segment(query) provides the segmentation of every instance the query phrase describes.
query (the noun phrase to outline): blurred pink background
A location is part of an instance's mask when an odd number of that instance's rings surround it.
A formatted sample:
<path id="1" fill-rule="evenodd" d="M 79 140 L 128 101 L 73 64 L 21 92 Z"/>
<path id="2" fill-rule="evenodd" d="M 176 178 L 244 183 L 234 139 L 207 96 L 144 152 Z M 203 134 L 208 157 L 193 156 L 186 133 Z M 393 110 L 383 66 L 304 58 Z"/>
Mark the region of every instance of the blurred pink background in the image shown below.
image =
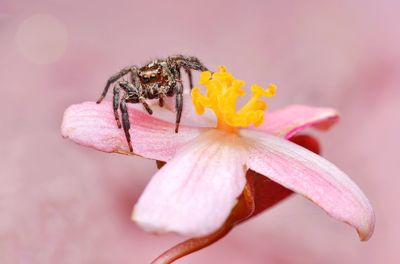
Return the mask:
<path id="1" fill-rule="evenodd" d="M 180 53 L 197 56 L 212 69 L 223 63 L 237 76 L 251 83 L 267 84 L 274 81 L 278 86 L 278 95 L 270 103 L 271 110 L 295 103 L 336 107 L 342 114 L 341 122 L 328 133 L 313 133 L 321 139 L 323 155 L 349 174 L 364 191 L 374 206 L 377 219 L 376 231 L 371 240 L 365 243 L 359 242 L 355 231 L 346 225 L 333 220 L 312 203 L 300 196 L 293 196 L 271 210 L 240 226 L 215 245 L 182 259 L 176 263 L 281 263 L 326 263 L 400 263 L 400 179 L 399 175 L 400 53 L 399 1 L 223 1 L 112 1 L 32 1 L 2 0 L 0 4 L 0 72 L 1 88 L 0 231 L 0 264 L 98 263 L 147 263 L 183 238 L 176 235 L 156 236 L 144 232 L 130 221 L 131 209 L 149 179 L 156 170 L 154 162 L 142 159 L 102 153 L 82 147 L 61 138 L 59 129 L 63 112 L 68 105 L 97 99 L 108 77 L 126 65 L 144 63 L 150 59 Z"/>

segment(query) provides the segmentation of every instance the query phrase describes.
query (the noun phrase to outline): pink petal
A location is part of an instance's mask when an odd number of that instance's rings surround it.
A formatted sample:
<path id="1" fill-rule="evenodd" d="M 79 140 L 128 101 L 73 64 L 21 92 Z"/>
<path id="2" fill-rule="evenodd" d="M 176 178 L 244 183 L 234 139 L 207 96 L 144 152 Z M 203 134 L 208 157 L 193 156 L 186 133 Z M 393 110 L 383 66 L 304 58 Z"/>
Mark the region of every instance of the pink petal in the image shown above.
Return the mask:
<path id="1" fill-rule="evenodd" d="M 319 108 L 300 105 L 293 105 L 276 112 L 266 112 L 265 119 L 262 125 L 255 129 L 258 130 L 265 131 L 281 137 L 285 137 L 287 139 L 304 129 L 310 126 L 320 129 L 325 130 L 329 128 L 338 120 L 339 116 L 336 110 L 329 108 Z"/>
<path id="2" fill-rule="evenodd" d="M 251 170 L 250 169 L 247 173 L 248 184 L 249 182 L 252 186 L 253 192 L 253 196 L 255 207 L 253 212 L 249 219 L 273 206 L 292 194 L 293 192 L 290 190 L 262 175 Z M 309 135 L 296 135 L 289 139 L 290 141 L 307 149 L 319 155 L 320 149 L 319 144 L 317 140 L 313 137 Z"/>
<path id="3" fill-rule="evenodd" d="M 248 170 L 246 174 L 247 183 L 235 206 L 231 212 L 228 218 L 221 227 L 214 232 L 201 237 L 192 238 L 178 244 L 167 250 L 151 263 L 154 264 L 170 263 L 185 256 L 208 246 L 216 242 L 227 235 L 235 226 L 253 217 L 259 213 L 273 206 L 292 194 L 293 192 L 262 175 L 251 170 Z M 289 140 L 318 153 L 319 149 L 318 143 L 316 139 L 307 135 L 297 135 Z"/>
<path id="4" fill-rule="evenodd" d="M 373 210 L 368 200 L 356 184 L 343 172 L 334 165 L 320 156 L 291 142 L 272 135 L 249 130 L 242 130 L 242 135 L 248 139 L 249 149 L 249 159 L 247 163 L 250 168 L 264 175 L 287 188 L 303 195 L 311 200 L 324 209 L 328 214 L 337 219 L 345 222 L 356 228 L 362 241 L 367 240 L 372 235 L 374 227 L 374 215 Z"/>
<path id="5" fill-rule="evenodd" d="M 197 236 L 207 235 L 216 230 L 222 225 L 229 215 L 244 187 L 246 182 L 245 173 L 247 169 L 244 166 L 247 159 L 247 154 L 242 141 L 237 135 L 229 134 L 216 130 L 210 130 L 187 145 L 157 173 L 153 177 L 135 206 L 132 219 L 146 230 L 159 233 L 168 232 L 175 232 L 188 235 Z"/>
<path id="6" fill-rule="evenodd" d="M 100 105 L 93 102 L 86 102 L 84 103 L 71 106 L 65 111 L 61 129 L 63 136 L 69 138 L 75 142 L 82 145 L 106 152 L 115 152 L 119 153 L 130 154 L 125 136 L 123 130 L 118 128 L 114 116 L 111 103 L 103 101 Z M 148 114 L 133 108 L 129 108 L 129 113 L 131 125 L 130 131 L 134 152 L 134 154 L 147 158 L 165 161 L 171 159 L 177 149 L 196 137 L 204 130 L 201 129 L 182 125 L 178 133 L 174 133 L 175 124 L 160 120 Z"/>

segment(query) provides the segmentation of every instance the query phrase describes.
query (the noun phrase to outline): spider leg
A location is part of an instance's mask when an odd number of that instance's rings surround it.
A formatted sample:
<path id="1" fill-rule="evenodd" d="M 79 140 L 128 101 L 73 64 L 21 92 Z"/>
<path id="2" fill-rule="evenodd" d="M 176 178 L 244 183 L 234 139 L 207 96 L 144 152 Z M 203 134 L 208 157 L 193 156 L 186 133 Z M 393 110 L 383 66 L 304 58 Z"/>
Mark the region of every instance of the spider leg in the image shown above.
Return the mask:
<path id="1" fill-rule="evenodd" d="M 113 108 L 115 119 L 117 123 L 118 128 L 121 128 L 121 122 L 120 124 L 118 109 L 120 97 L 120 86 L 118 82 L 114 87 L 113 94 L 114 94 L 113 99 Z"/>
<path id="2" fill-rule="evenodd" d="M 151 115 L 153 114 L 153 111 L 152 110 L 146 101 L 144 97 L 141 97 L 139 98 L 140 104 L 141 102 L 147 112 Z"/>
<path id="3" fill-rule="evenodd" d="M 131 83 L 138 89 L 138 93 L 142 93 L 142 88 L 138 73 L 138 68 L 135 66 L 134 65 L 131 69 L 130 80 L 131 78 Z"/>
<path id="4" fill-rule="evenodd" d="M 133 148 L 132 146 L 131 139 L 129 131 L 130 127 L 129 115 L 127 109 L 125 98 L 123 98 L 120 103 L 120 107 L 122 115 L 122 123 L 124 131 L 126 137 L 130 152 L 133 152 Z"/>
<path id="5" fill-rule="evenodd" d="M 117 73 L 112 76 L 108 79 L 105 87 L 100 97 L 97 101 L 96 103 L 99 104 L 103 100 L 106 95 L 111 84 L 118 80 L 120 78 L 124 76 L 128 73 L 132 71 L 132 69 L 136 69 L 135 65 L 130 67 L 126 67 L 121 70 Z"/>
<path id="6" fill-rule="evenodd" d="M 122 81 L 118 83 L 120 84 L 122 89 L 126 92 L 125 97 L 122 99 L 127 103 L 141 103 L 144 107 L 147 112 L 151 115 L 153 112 L 149 105 L 148 105 L 144 96 L 142 92 L 143 91 L 141 86 L 140 85 L 136 86 L 134 84 L 127 81 Z"/>
<path id="7" fill-rule="evenodd" d="M 175 104 L 177 114 L 176 115 L 176 122 L 175 133 L 178 133 L 180 121 L 181 121 L 181 117 L 183 108 L 183 86 L 181 80 L 178 80 L 176 84 L 176 106 Z"/>
<path id="8" fill-rule="evenodd" d="M 159 106 L 162 107 L 164 106 L 165 102 L 164 98 L 165 98 L 166 95 L 164 93 L 160 93 L 159 98 Z"/>
<path id="9" fill-rule="evenodd" d="M 192 73 L 190 69 L 186 68 L 185 67 L 185 72 L 186 72 L 188 76 L 189 84 L 190 89 L 194 88 L 193 87 Z"/>
<path id="10" fill-rule="evenodd" d="M 168 60 L 171 61 L 175 62 L 179 68 L 182 67 L 186 69 L 190 69 L 198 71 L 208 71 L 208 69 L 197 57 L 191 56 L 177 55 L 172 56 L 168 57 Z"/>

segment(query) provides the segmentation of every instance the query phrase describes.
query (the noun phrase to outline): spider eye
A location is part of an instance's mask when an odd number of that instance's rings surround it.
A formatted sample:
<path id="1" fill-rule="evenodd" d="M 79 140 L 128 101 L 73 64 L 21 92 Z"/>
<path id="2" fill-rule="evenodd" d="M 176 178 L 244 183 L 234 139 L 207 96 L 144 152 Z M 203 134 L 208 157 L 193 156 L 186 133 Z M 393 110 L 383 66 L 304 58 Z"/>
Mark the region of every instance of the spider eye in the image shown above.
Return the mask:
<path id="1" fill-rule="evenodd" d="M 145 74 L 141 75 L 142 81 L 145 83 L 154 82 L 158 80 L 158 75 L 153 73 L 149 74 Z"/>

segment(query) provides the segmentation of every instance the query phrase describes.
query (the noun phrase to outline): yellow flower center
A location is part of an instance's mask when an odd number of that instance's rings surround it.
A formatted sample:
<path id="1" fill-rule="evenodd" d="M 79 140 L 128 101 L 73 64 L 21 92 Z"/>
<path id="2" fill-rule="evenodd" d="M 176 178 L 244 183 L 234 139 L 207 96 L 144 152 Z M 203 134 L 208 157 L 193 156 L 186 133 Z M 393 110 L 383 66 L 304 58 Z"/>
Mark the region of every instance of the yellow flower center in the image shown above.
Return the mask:
<path id="1" fill-rule="evenodd" d="M 236 107 L 238 96 L 245 96 L 245 91 L 241 88 L 245 83 L 241 80 L 235 79 L 226 69 L 224 66 L 219 66 L 218 72 L 212 74 L 208 71 L 202 72 L 200 76 L 199 84 L 204 85 L 207 90 L 205 94 L 202 94 L 200 88 L 196 87 L 192 89 L 191 95 L 197 114 L 202 115 L 207 107 L 213 110 L 218 120 L 217 128 L 231 132 L 236 132 L 239 127 L 246 127 L 252 125 L 256 127 L 262 124 L 264 120 L 264 112 L 267 107 L 266 102 L 262 101 L 260 97 L 271 97 L 275 95 L 276 89 L 275 85 L 271 84 L 265 89 L 256 84 L 251 85 L 252 96 L 247 103 L 242 106 L 237 112 Z"/>

